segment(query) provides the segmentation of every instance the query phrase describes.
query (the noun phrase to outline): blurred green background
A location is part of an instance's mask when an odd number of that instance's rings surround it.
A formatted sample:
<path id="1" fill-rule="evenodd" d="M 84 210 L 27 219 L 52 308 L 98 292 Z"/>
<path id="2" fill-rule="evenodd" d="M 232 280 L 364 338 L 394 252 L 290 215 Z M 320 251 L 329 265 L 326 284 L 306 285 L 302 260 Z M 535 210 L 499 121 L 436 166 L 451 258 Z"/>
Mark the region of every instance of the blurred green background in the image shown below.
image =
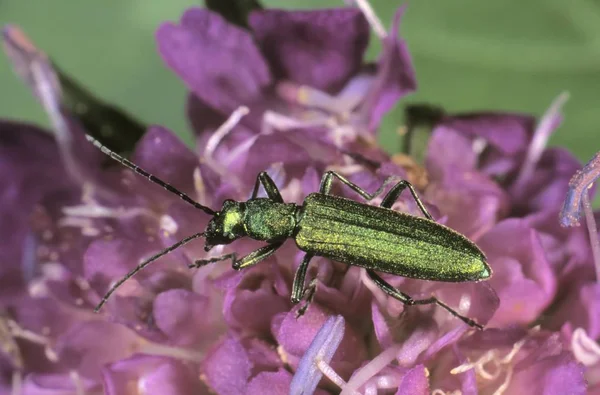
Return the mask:
<path id="1" fill-rule="evenodd" d="M 585 162 L 600 148 L 598 99 L 600 84 L 600 0 L 531 0 L 527 1 L 507 0 L 496 2 L 476 0 L 413 0 L 409 5 L 401 31 L 408 42 L 416 67 L 419 84 L 419 92 L 407 98 L 403 103 L 423 101 L 441 105 L 452 111 L 479 110 L 483 109 L 521 111 L 540 115 L 556 95 L 565 90 L 572 94 L 565 109 L 566 115 L 564 126 L 552 137 L 552 144 L 569 147 Z M 162 20 L 176 20 L 186 7 L 203 4 L 200 0 L 126 0 L 81 1 L 69 0 L 38 1 L 4 0 L 0 2 L 0 23 L 17 23 L 65 70 L 105 100 L 118 104 L 145 122 L 166 125 L 187 139 L 189 132 L 184 116 L 184 87 L 173 74 L 166 69 L 156 52 L 153 33 Z M 0 62 L 0 116 L 46 123 L 46 118 L 29 92 L 13 74 L 7 60 Z M 264 6 L 309 8 L 344 5 L 342 1 L 324 0 L 264 1 Z M 403 119 L 400 110 L 387 117 L 383 133 L 387 148 L 398 147 L 398 137 L 394 132 Z M 374 0 L 371 4 L 388 27 L 394 10 L 402 2 L 386 0 Z M 381 47 L 374 38 L 368 56 L 373 60 Z"/>

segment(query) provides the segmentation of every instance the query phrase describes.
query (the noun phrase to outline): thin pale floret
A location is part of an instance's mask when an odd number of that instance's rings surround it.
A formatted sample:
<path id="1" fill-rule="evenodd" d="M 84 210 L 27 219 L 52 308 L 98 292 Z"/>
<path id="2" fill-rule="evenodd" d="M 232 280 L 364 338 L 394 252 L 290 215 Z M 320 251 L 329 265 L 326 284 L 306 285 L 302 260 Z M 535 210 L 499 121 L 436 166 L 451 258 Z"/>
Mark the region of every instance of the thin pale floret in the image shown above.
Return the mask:
<path id="1" fill-rule="evenodd" d="M 318 365 L 322 361 L 328 363 L 331 361 L 344 336 L 345 322 L 344 318 L 340 315 L 330 318 L 325 322 L 311 343 L 308 349 L 302 358 L 290 386 L 290 395 L 309 395 L 314 393 L 323 375 Z"/>

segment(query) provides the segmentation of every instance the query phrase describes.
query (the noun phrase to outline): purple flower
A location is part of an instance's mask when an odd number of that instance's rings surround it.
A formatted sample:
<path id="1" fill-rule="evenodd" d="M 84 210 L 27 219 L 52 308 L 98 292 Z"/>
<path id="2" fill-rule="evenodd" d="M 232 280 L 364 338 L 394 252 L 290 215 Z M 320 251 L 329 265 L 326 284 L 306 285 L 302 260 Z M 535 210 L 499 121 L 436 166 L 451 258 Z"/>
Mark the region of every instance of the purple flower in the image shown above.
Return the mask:
<path id="1" fill-rule="evenodd" d="M 364 0 L 356 1 L 358 8 L 305 11 L 257 10 L 248 15 L 248 30 L 229 23 L 220 14 L 197 8 L 189 9 L 178 23 L 165 23 L 156 32 L 160 55 L 189 88 L 188 116 L 196 134 L 196 150 L 189 149 L 165 128 L 151 125 L 132 145 L 115 147 L 120 152 L 130 152 L 131 161 L 198 201 L 195 207 L 128 170 L 108 163 L 84 138 L 93 128 L 65 107 L 66 79 L 14 25 L 4 31 L 5 46 L 17 69 L 51 117 L 53 134 L 17 122 L 0 121 L 0 176 L 7 187 L 2 194 L 0 294 L 0 393 L 44 394 L 205 393 L 232 394 L 294 393 L 341 394 L 515 393 L 582 394 L 598 387 L 600 308 L 590 245 L 582 228 L 561 228 L 557 217 L 567 192 L 577 192 L 567 183 L 580 164 L 563 149 L 545 149 L 545 140 L 558 124 L 562 95 L 537 125 L 534 116 L 502 113 L 437 114 L 426 121 L 432 133 L 423 149 L 412 147 L 411 155 L 388 156 L 374 138 L 383 115 L 416 86 L 410 55 L 397 33 L 404 8 L 397 11 L 390 32 L 384 31 Z M 307 195 L 318 190 L 324 170 L 334 170 L 371 193 L 391 176 L 411 180 L 434 219 L 474 240 L 485 253 L 494 275 L 489 281 L 456 283 L 422 281 L 382 273 L 384 280 L 416 300 L 437 297 L 455 311 L 487 327 L 481 332 L 469 327 L 438 305 L 408 306 L 382 292 L 362 268 L 314 256 L 306 275 L 316 289 L 305 315 L 290 300 L 293 277 L 304 256 L 291 241 L 261 263 L 241 271 L 232 271 L 228 260 L 189 270 L 194 261 L 236 252 L 241 257 L 263 246 L 247 237 L 206 251 L 199 240 L 182 245 L 119 286 L 98 315 L 92 312 L 106 291 L 130 270 L 159 251 L 203 229 L 225 199 L 247 201 L 260 171 L 269 173 L 286 202 L 301 204 Z M 365 64 L 363 58 L 371 25 L 384 46 L 377 64 Z M 412 197 L 406 192 L 392 208 L 414 215 L 423 215 Z M 332 192 L 361 202 L 355 192 L 336 185 Z M 440 270 L 454 263 L 440 260 Z M 380 204 L 381 195 L 368 204 Z"/>

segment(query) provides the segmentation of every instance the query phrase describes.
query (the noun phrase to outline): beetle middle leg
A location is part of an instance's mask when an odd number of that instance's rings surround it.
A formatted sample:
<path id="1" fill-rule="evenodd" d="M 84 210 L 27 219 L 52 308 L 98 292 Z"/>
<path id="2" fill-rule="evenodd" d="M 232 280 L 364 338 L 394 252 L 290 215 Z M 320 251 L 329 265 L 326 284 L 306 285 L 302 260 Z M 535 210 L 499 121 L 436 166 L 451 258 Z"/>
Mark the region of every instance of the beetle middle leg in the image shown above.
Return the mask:
<path id="1" fill-rule="evenodd" d="M 338 173 L 334 171 L 328 171 L 322 176 L 319 192 L 323 194 L 329 195 L 332 187 L 334 178 L 337 178 L 338 180 L 368 201 L 372 200 L 376 197 L 382 193 L 386 186 L 397 178 L 396 176 L 391 176 L 387 178 L 384 182 L 375 192 L 371 194 L 366 191 L 343 176 Z"/>
<path id="2" fill-rule="evenodd" d="M 231 259 L 233 269 L 240 270 L 257 264 L 275 253 L 284 243 L 273 243 L 262 247 L 254 251 L 239 259 L 237 259 L 237 255 L 235 252 L 217 257 L 207 259 L 197 260 L 192 264 L 187 266 L 191 268 L 198 268 L 209 264 Z"/>
<path id="3" fill-rule="evenodd" d="M 306 303 L 298 310 L 297 317 L 303 316 L 313 299 L 316 288 L 317 280 L 316 278 L 311 280 L 308 286 L 305 287 L 305 280 L 309 262 L 315 256 L 311 254 L 306 254 L 303 259 L 294 276 L 291 297 L 291 302 L 295 304 L 299 303 L 302 299 L 306 299 Z"/>
<path id="4" fill-rule="evenodd" d="M 368 201 L 372 200 L 376 197 L 381 194 L 387 185 L 399 178 L 395 176 L 389 176 L 375 192 L 371 194 L 347 179 L 343 176 L 333 171 L 327 171 L 322 179 L 319 192 L 325 194 L 330 194 L 334 178 L 336 178 L 345 185 L 347 186 Z M 399 180 L 390 190 L 386 195 L 380 205 L 381 207 L 390 208 L 399 197 L 402 192 L 408 188 L 417 205 L 427 219 L 433 219 L 431 215 L 425 207 L 413 186 L 407 180 Z"/>
<path id="5" fill-rule="evenodd" d="M 374 283 L 387 294 L 397 300 L 398 300 L 408 306 L 418 305 L 435 304 L 447 310 L 450 314 L 466 323 L 467 325 L 482 330 L 483 326 L 475 321 L 462 315 L 435 297 L 431 297 L 426 299 L 415 299 L 393 287 L 382 278 L 378 274 L 371 270 L 367 270 L 367 274 Z"/>

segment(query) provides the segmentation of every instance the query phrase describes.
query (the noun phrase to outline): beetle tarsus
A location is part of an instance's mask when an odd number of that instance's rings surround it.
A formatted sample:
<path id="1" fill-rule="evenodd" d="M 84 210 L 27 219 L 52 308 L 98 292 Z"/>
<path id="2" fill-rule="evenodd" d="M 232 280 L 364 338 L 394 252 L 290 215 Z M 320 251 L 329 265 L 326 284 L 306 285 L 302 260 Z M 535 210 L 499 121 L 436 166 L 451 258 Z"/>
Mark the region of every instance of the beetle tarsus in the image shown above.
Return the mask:
<path id="1" fill-rule="evenodd" d="M 224 255 L 218 257 L 208 258 L 210 259 L 195 260 L 193 264 L 189 264 L 188 267 L 191 268 L 199 268 L 205 266 L 209 264 L 227 260 L 230 259 L 232 260 L 232 265 L 234 265 L 237 257 L 236 253 L 232 253 Z"/>
<path id="2" fill-rule="evenodd" d="M 312 302 L 316 293 L 316 291 L 318 280 L 319 279 L 315 278 L 310 281 L 308 286 L 304 290 L 302 296 L 300 300 L 305 299 L 304 305 L 299 308 L 296 314 L 296 320 L 305 314 L 309 306 Z M 294 302 L 292 299 L 292 303 L 296 303 L 300 302 Z"/>
<path id="3" fill-rule="evenodd" d="M 414 299 L 408 295 L 398 290 L 388 283 L 376 273 L 371 270 L 367 270 L 368 275 L 374 283 L 388 295 L 408 306 L 420 305 L 435 304 L 443 308 L 455 317 L 472 327 L 482 330 L 483 326 L 475 321 L 460 314 L 450 307 L 436 298 L 437 297 L 431 297 L 427 299 Z"/>

